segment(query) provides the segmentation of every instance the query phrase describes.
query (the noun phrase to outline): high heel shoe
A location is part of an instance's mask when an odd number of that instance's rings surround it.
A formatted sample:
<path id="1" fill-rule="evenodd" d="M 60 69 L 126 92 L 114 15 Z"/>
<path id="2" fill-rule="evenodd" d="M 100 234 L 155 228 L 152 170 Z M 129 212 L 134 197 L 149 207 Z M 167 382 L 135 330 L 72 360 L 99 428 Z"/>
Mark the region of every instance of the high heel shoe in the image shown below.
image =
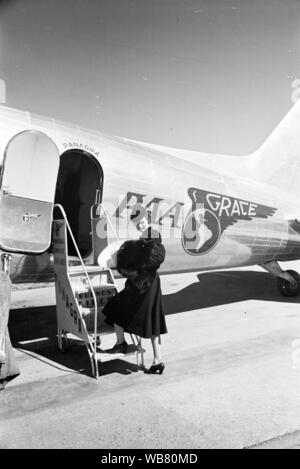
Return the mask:
<path id="1" fill-rule="evenodd" d="M 164 363 L 162 363 L 158 364 L 152 365 L 148 371 L 149 374 L 157 374 L 162 375 L 164 371 L 165 367 Z"/>

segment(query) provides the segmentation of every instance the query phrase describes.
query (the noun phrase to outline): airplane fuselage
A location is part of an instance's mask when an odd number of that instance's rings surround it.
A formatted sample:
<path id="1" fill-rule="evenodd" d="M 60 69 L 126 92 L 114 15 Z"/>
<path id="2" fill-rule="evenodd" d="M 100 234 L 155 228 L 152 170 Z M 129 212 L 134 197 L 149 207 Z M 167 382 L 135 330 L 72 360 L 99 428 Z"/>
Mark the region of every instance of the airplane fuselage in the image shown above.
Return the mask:
<path id="1" fill-rule="evenodd" d="M 134 205 L 143 205 L 150 213 L 153 226 L 161 232 L 167 255 L 160 272 L 197 271 L 261 264 L 273 260 L 284 261 L 300 259 L 300 225 L 289 217 L 291 213 L 296 213 L 297 203 L 291 196 L 268 185 L 254 180 L 254 176 L 245 163 L 245 172 L 241 175 L 242 156 L 236 171 L 222 171 L 222 163 L 227 156 L 219 156 L 219 165 L 213 170 L 209 168 L 209 155 L 199 154 L 197 162 L 171 155 L 167 152 L 125 139 L 107 136 L 54 121 L 36 117 L 24 112 L 3 108 L 0 112 L 0 153 L 3 157 L 10 140 L 18 133 L 29 130 L 36 130 L 45 134 L 54 142 L 62 158 L 67 153 L 75 159 L 79 153 L 97 161 L 101 167 L 103 177 L 99 183 L 102 194 L 102 203 L 108 213 L 113 229 L 110 235 L 110 241 L 114 239 L 113 230 L 123 240 L 138 237 L 136 229 L 128 220 Z M 46 281 L 53 278 L 51 253 L 47 252 L 38 256 L 26 256 L 13 253 L 11 271 L 12 279 L 17 282 Z M 83 204 L 84 188 L 88 183 L 80 180 L 79 195 Z M 81 209 L 74 193 L 74 211 Z M 77 228 L 80 237 L 80 223 L 87 223 L 83 217 Z M 92 253 L 86 255 L 87 263 L 91 259 Z M 61 180 L 60 190 L 65 191 Z"/>

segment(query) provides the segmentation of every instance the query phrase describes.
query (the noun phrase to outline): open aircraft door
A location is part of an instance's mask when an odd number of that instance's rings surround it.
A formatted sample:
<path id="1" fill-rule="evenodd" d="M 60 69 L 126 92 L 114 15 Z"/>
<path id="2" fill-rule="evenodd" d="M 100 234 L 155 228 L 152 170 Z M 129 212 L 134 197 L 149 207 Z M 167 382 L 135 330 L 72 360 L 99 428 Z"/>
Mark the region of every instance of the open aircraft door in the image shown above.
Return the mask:
<path id="1" fill-rule="evenodd" d="M 51 139 L 41 132 L 35 131 L 24 131 L 12 138 L 6 147 L 1 175 L 0 188 L 0 249 L 9 252 L 36 254 L 44 253 L 49 247 L 51 240 L 51 233 L 54 199 L 60 159 L 58 149 Z"/>

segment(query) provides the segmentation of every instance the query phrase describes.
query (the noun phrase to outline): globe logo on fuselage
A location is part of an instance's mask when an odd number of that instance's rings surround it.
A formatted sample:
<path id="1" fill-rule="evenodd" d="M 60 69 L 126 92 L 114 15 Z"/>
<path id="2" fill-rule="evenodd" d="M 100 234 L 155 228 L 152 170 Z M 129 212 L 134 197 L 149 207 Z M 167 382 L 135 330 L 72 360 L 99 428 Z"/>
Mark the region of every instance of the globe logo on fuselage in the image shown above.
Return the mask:
<path id="1" fill-rule="evenodd" d="M 191 255 L 201 255 L 206 253 L 215 247 L 219 240 L 221 235 L 221 228 L 219 220 L 215 214 L 212 211 L 202 207 L 192 211 L 188 216 L 183 226 L 182 243 L 184 250 Z"/>

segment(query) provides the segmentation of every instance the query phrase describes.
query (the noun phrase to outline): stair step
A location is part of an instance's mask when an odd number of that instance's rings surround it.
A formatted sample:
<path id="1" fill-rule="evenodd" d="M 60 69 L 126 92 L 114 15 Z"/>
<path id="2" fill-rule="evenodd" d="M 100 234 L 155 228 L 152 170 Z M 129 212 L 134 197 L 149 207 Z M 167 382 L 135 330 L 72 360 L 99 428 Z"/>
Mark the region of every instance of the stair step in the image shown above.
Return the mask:
<path id="1" fill-rule="evenodd" d="M 95 308 L 95 304 L 93 295 L 92 294 L 89 290 L 85 290 L 83 291 L 75 292 L 75 297 L 76 297 L 79 304 L 80 308 L 84 308 L 88 309 Z M 104 307 L 109 300 L 114 297 L 115 289 L 109 289 L 111 290 L 106 289 L 102 295 L 100 292 L 96 292 L 96 303 L 99 310 L 100 307 L 100 309 Z"/>
<path id="2" fill-rule="evenodd" d="M 80 259 L 76 256 L 68 256 L 68 261 L 69 265 L 72 265 L 73 266 L 81 264 Z"/>
<path id="3" fill-rule="evenodd" d="M 72 275 L 76 275 L 81 274 L 79 275 L 84 275 L 84 271 L 82 266 L 81 264 L 79 265 L 73 265 L 68 267 L 69 274 L 72 276 Z M 90 265 L 85 265 L 86 271 L 89 273 L 98 273 L 100 274 L 105 272 L 100 266 Z"/>
<path id="4" fill-rule="evenodd" d="M 94 287 L 93 286 L 96 296 L 107 296 L 111 297 L 111 291 L 115 291 L 116 289 L 114 285 L 110 284 L 101 284 L 100 286 Z M 90 293 L 91 291 L 88 285 L 86 287 L 81 285 L 78 289 L 75 284 L 72 284 L 74 293 L 77 295 L 86 294 L 86 293 Z M 109 294 L 106 295 L 102 293 L 109 291 Z M 90 296 L 92 296 L 91 293 Z"/>
<path id="5" fill-rule="evenodd" d="M 97 353 L 97 361 L 101 362 L 105 362 L 117 359 L 125 359 L 128 357 L 136 355 L 138 351 L 138 347 L 133 344 L 129 344 L 131 345 L 128 345 L 127 353 L 126 354 L 118 353 L 110 353 L 109 350 L 104 350 Z"/>

